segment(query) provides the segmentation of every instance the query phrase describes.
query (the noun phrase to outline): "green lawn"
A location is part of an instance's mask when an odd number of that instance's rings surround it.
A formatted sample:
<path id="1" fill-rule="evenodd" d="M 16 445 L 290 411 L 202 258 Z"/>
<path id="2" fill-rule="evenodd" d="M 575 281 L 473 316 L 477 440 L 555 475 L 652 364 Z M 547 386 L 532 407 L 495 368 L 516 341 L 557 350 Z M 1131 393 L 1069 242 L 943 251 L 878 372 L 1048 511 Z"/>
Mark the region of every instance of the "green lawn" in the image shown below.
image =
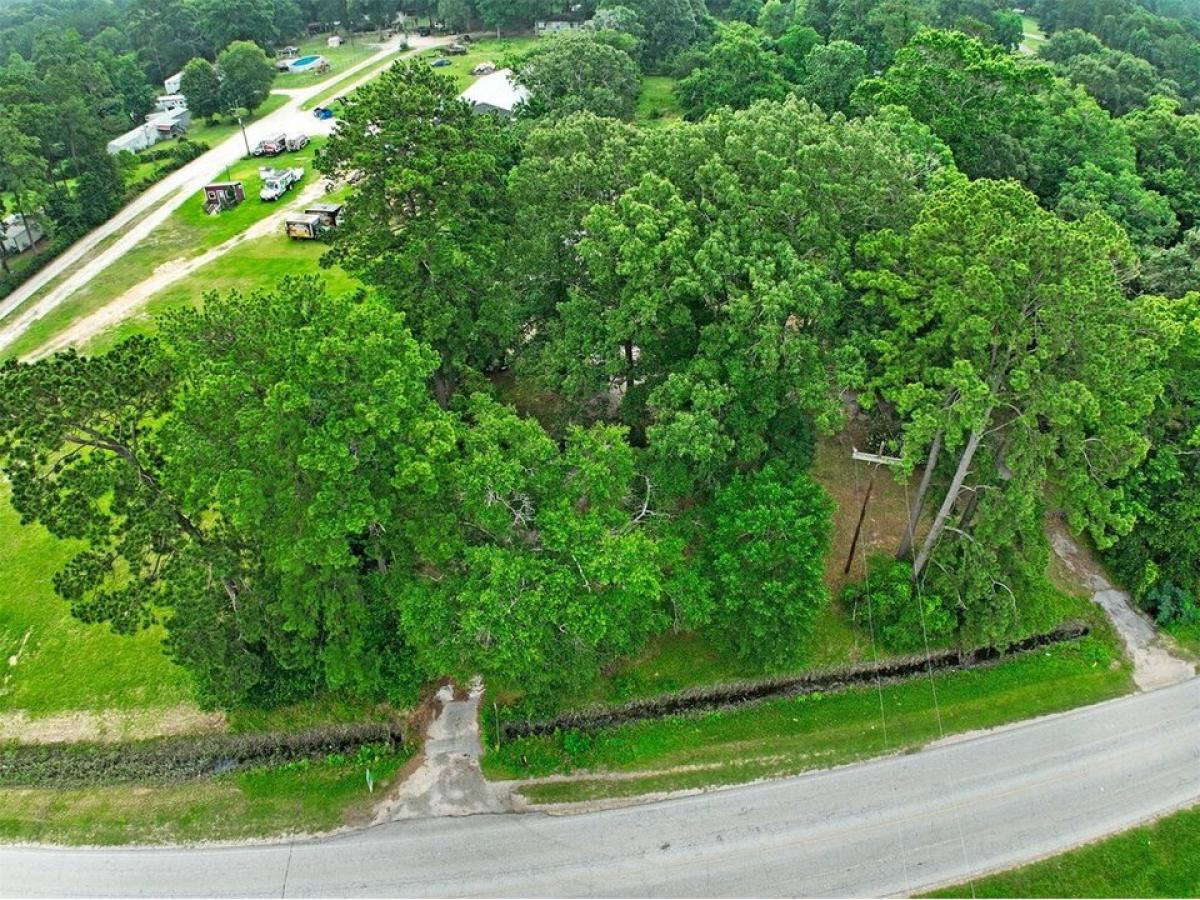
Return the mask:
<path id="1" fill-rule="evenodd" d="M 268 203 L 257 199 L 261 183 L 257 171 L 260 165 L 273 163 L 277 166 L 300 166 L 306 169 L 305 177 L 298 189 L 302 190 L 315 178 L 321 177 L 313 168 L 314 155 L 325 139 L 317 136 L 303 150 L 270 160 L 242 160 L 230 168 L 230 177 L 244 182 L 247 199 L 237 207 L 214 216 L 204 212 L 202 196 L 198 193 L 171 214 L 165 222 L 143 241 L 52 311 L 38 320 L 16 341 L 2 352 L 7 356 L 21 356 L 34 351 L 72 322 L 100 308 L 151 275 L 158 266 L 175 259 L 197 256 L 229 239 L 280 208 L 279 203 Z M 213 173 L 213 177 L 226 178 L 225 170 Z M 292 203 L 293 192 L 282 203 Z"/>
<path id="2" fill-rule="evenodd" d="M 1200 895 L 1200 807 L 1193 807 L 1150 824 L 1028 866 L 973 881 L 970 885 L 945 889 L 926 895 L 933 897 L 962 897 L 968 894 L 980 898 L 1037 897 L 1114 897 L 1195 897 Z"/>
<path id="3" fill-rule="evenodd" d="M 635 120 L 644 126 L 657 127 L 681 119 L 682 111 L 674 92 L 676 79 L 669 76 L 645 76 L 635 110 Z"/>
<path id="4" fill-rule="evenodd" d="M 331 291 L 350 290 L 358 283 L 339 268 L 321 269 L 319 259 L 328 248 L 325 243 L 314 241 L 294 241 L 280 234 L 249 240 L 235 247 L 219 258 L 196 270 L 155 295 L 141 311 L 115 327 L 98 335 L 83 347 L 89 353 L 103 352 L 125 337 L 137 333 L 148 333 L 154 331 L 154 318 L 166 311 L 186 305 L 196 305 L 207 291 L 227 292 L 234 289 L 247 293 L 262 288 L 270 288 L 285 275 L 321 274 Z"/>
<path id="5" fill-rule="evenodd" d="M 940 736 L 938 711 L 946 734 L 988 727 L 1104 700 L 1131 690 L 1129 666 L 1121 660 L 1115 637 L 1094 611 L 1083 608 L 1078 611 L 1091 617 L 1096 633 L 1079 641 L 1011 658 L 993 666 L 935 676 L 937 711 L 929 678 L 918 678 L 882 688 L 888 740 L 884 741 L 878 692 L 871 688 L 771 701 L 741 709 L 633 723 L 587 734 L 571 733 L 514 740 L 487 754 L 483 767 L 491 778 L 524 778 L 571 772 L 597 772 L 597 779 L 530 786 L 522 792 L 533 801 L 556 802 L 737 782 L 792 773 L 920 746 Z M 687 771 L 617 781 L 604 779 L 603 773 L 667 770 L 693 766 Z"/>
<path id="6" fill-rule="evenodd" d="M 51 577 L 76 549 L 75 545 L 53 539 L 41 526 L 23 526 L 9 503 L 10 490 L 6 482 L 0 482 L 0 657 L 8 662 L 0 679 L 0 711 L 24 710 L 34 717 L 73 710 L 135 709 L 171 706 L 191 699 L 188 677 L 162 654 L 159 627 L 128 638 L 114 634 L 104 625 L 86 625 L 71 617 L 68 605 L 54 594 Z"/>
<path id="7" fill-rule="evenodd" d="M 0 840 L 100 845 L 230 840 L 293 833 L 326 831 L 347 824 L 367 825 L 373 804 L 379 801 L 415 748 L 407 745 L 400 752 L 381 756 L 367 762 L 330 758 L 164 786 L 118 785 L 84 789 L 0 789 Z M 368 791 L 365 773 L 369 765 L 374 779 L 374 793 Z"/>
<path id="8" fill-rule="evenodd" d="M 358 35 L 353 45 L 345 41 L 338 48 L 330 48 L 327 43 L 330 34 L 321 34 L 301 41 L 296 45 L 300 51 L 298 56 L 321 55 L 330 63 L 330 71 L 323 73 L 314 72 L 304 73 L 277 72 L 274 83 L 274 88 L 299 89 L 314 86 L 342 76 L 346 70 L 363 61 L 379 51 L 381 45 L 375 42 L 375 35 Z"/>
<path id="9" fill-rule="evenodd" d="M 214 125 L 203 119 L 196 119 L 186 135 L 190 140 L 207 143 L 211 147 L 215 147 L 239 131 L 238 122 L 223 115 Z M 254 115 L 244 120 L 244 125 L 248 127 L 284 106 L 290 99 L 284 94 L 270 94 L 261 106 L 255 111 Z"/>

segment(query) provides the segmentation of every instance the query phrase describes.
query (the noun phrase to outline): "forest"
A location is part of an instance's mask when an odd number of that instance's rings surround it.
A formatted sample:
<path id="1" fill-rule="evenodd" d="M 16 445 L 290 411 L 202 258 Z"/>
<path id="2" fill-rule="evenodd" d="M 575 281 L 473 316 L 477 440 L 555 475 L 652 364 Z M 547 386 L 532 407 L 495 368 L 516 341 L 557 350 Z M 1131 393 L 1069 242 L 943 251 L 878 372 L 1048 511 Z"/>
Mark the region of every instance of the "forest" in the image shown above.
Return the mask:
<path id="1" fill-rule="evenodd" d="M 317 164 L 330 179 L 354 178 L 346 219 L 325 255 L 367 287 L 337 295 L 313 279 L 205 299 L 100 356 L 69 353 L 0 368 L 0 456 L 21 518 L 87 544 L 54 579 L 76 616 L 127 633 L 164 621 L 169 651 L 211 706 L 271 705 L 328 691 L 405 703 L 440 676 L 518 683 L 536 706 L 673 631 L 695 632 L 732 657 L 773 672 L 803 663 L 815 620 L 832 600 L 822 579 L 833 502 L 809 474 L 816 442 L 863 409 L 874 446 L 913 487 L 908 528 L 847 595 L 870 598 L 895 647 L 1007 647 L 1036 623 L 1049 560 L 1046 517 L 1060 513 L 1166 629 L 1200 631 L 1200 9 L 1194 1 L 1042 0 L 1028 10 L 1047 36 L 1029 47 L 1020 14 L 993 0 L 601 0 L 585 26 L 544 38 L 512 64 L 531 97 L 511 121 L 475 113 L 426 62 L 399 62 L 348 99 Z M 142 0 L 132 5 L 80 5 L 74 33 L 32 36 L 34 6 L 0 6 L 9 56 L 0 93 L 22 77 L 52 97 L 60 57 L 108 65 L 88 49 L 120 20 L 167 22 L 176 7 L 201 22 L 205 4 Z M 111 54 L 149 79 L 238 39 L 277 41 L 233 27 L 240 5 L 219 4 L 226 29 L 212 45 L 151 41 L 149 24 Z M 474 0 L 422 6 L 451 27 L 521 28 L 546 7 Z M 95 149 L 57 109 L 27 150 L 58 170 Z M 645 76 L 671 77 L 681 120 L 636 124 L 634 107 Z M 84 166 L 71 197 L 110 190 Z M 323 14 L 283 0 L 274 23 Z"/>

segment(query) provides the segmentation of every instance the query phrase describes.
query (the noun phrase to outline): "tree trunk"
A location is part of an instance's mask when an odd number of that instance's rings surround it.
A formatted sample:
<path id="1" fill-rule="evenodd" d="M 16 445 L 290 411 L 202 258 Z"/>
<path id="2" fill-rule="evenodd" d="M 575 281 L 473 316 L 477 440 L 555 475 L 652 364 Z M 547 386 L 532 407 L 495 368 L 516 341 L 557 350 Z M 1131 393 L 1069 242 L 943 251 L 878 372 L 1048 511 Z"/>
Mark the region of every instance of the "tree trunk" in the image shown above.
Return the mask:
<path id="1" fill-rule="evenodd" d="M 981 440 L 984 425 L 972 431 L 972 432 L 962 453 L 953 479 L 931 528 L 913 565 L 913 579 L 918 578 L 926 565 L 933 549 L 943 530 L 950 513 L 959 494 L 972 460 Z M 984 424 L 990 419 L 990 409 L 983 417 Z"/>
<path id="2" fill-rule="evenodd" d="M 909 520 L 896 556 L 898 560 L 911 556 L 916 531 L 925 498 L 927 494 L 941 449 L 943 432 L 940 428 L 935 435 L 925 466 L 913 507 L 910 511 Z"/>

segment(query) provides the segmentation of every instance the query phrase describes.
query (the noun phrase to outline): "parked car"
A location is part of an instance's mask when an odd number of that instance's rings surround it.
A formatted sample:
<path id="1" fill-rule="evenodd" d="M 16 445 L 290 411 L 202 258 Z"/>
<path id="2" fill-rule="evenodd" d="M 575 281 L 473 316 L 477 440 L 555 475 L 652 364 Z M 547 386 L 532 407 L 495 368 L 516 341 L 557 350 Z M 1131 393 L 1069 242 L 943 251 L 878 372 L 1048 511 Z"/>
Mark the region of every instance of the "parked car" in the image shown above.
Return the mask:
<path id="1" fill-rule="evenodd" d="M 253 151 L 253 155 L 257 157 L 266 156 L 277 156 L 287 150 L 287 136 L 282 133 L 278 135 L 258 142 Z"/>
<path id="2" fill-rule="evenodd" d="M 427 26 L 419 26 L 417 29 L 417 34 L 422 37 L 428 37 L 432 35 L 432 31 L 431 27 Z"/>
<path id="3" fill-rule="evenodd" d="M 455 42 L 446 47 L 445 52 L 450 55 L 466 55 L 468 51 L 467 47 L 461 43 Z"/>
<path id="4" fill-rule="evenodd" d="M 307 134 L 302 133 L 298 133 L 293 135 L 288 136 L 286 140 L 286 149 L 289 151 L 297 151 L 306 146 L 309 142 L 309 138 Z"/>
<path id="5" fill-rule="evenodd" d="M 445 67 L 451 65 L 451 61 L 444 56 L 438 58 L 431 62 L 431 66 L 436 68 L 439 67 Z"/>
<path id="6" fill-rule="evenodd" d="M 334 118 L 334 112 L 330 109 L 318 106 L 314 110 L 314 115 L 317 119 L 326 120 Z"/>
<path id="7" fill-rule="evenodd" d="M 304 174 L 304 168 L 276 169 L 265 167 L 258 170 L 263 182 L 263 186 L 260 192 L 260 199 L 264 201 L 274 201 L 280 198 L 294 185 L 300 181 Z"/>

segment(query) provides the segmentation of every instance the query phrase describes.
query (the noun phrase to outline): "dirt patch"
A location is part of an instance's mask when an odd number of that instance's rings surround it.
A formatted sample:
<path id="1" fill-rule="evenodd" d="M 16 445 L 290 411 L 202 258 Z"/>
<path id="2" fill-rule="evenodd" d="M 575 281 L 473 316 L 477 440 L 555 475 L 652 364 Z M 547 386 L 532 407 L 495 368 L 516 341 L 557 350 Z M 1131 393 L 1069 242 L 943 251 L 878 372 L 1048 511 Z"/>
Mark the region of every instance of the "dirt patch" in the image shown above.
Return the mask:
<path id="1" fill-rule="evenodd" d="M 1061 562 L 1060 575 L 1089 593 L 1093 602 L 1102 608 L 1118 633 L 1134 667 L 1133 679 L 1141 690 L 1149 690 L 1183 681 L 1195 675 L 1195 666 L 1175 655 L 1176 647 L 1171 638 L 1158 632 L 1151 620 L 1135 607 L 1129 594 L 1113 585 L 1100 565 L 1068 532 L 1063 522 L 1055 518 L 1048 527 L 1049 538 L 1055 554 Z"/>
<path id="2" fill-rule="evenodd" d="M 79 711 L 42 717 L 31 717 L 24 709 L 0 713 L 0 741 L 15 741 L 21 743 L 45 743 L 112 742 L 225 731 L 227 727 L 224 712 L 205 712 L 192 704 L 182 704 L 175 707 L 129 711 L 119 710 Z"/>

